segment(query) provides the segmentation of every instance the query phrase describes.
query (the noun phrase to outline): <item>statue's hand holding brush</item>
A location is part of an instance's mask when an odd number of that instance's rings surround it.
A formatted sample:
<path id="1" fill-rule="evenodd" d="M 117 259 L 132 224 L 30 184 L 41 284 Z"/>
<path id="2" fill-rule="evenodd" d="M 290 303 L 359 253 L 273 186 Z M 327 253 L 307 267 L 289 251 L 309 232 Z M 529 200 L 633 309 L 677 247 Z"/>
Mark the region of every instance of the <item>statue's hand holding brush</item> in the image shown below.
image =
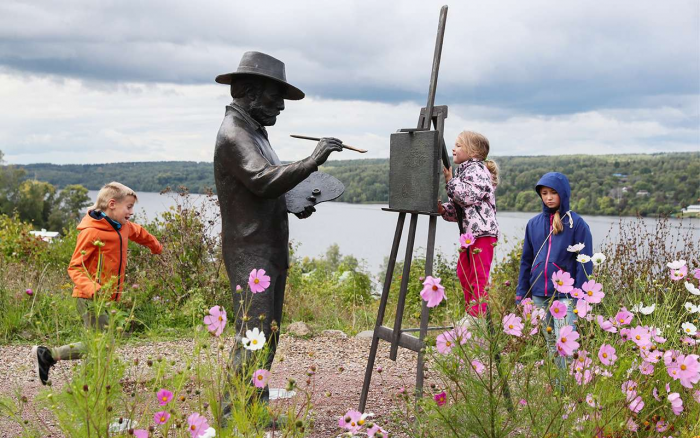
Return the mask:
<path id="1" fill-rule="evenodd" d="M 318 143 L 315 150 L 311 155 L 315 162 L 319 166 L 326 162 L 331 153 L 335 151 L 340 153 L 343 149 L 341 140 L 335 138 L 329 137 L 323 137 Z"/>

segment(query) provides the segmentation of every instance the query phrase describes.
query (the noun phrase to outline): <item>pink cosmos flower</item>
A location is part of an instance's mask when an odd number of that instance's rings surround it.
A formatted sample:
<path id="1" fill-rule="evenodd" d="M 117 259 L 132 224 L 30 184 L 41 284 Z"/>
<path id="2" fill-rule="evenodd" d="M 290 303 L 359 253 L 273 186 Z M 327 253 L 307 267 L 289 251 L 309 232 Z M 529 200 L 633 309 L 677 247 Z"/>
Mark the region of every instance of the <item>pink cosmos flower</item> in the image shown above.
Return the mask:
<path id="1" fill-rule="evenodd" d="M 681 385 L 692 390 L 694 384 L 700 382 L 700 362 L 698 362 L 699 355 L 695 354 L 691 354 L 686 356 L 680 355 L 677 360 L 678 373 L 678 377 L 680 380 Z"/>
<path id="2" fill-rule="evenodd" d="M 563 319 L 566 315 L 568 310 L 566 305 L 562 302 L 558 300 L 555 300 L 550 307 L 549 310 L 552 315 L 555 319 Z"/>
<path id="3" fill-rule="evenodd" d="M 444 354 L 449 354 L 454 346 L 453 339 L 453 331 L 447 331 L 437 336 L 436 341 L 436 347 L 439 353 Z"/>
<path id="4" fill-rule="evenodd" d="M 637 395 L 637 393 L 635 390 L 627 392 L 627 401 L 629 409 L 634 413 L 639 413 L 643 408 L 645 404 L 641 397 Z"/>
<path id="5" fill-rule="evenodd" d="M 670 269 L 670 277 L 673 281 L 677 281 L 682 280 L 686 276 L 688 272 L 688 268 L 684 265 L 677 269 Z"/>
<path id="6" fill-rule="evenodd" d="M 651 335 L 649 331 L 646 327 L 640 326 L 636 326 L 630 330 L 629 339 L 631 340 L 640 347 L 647 346 L 651 344 Z"/>
<path id="7" fill-rule="evenodd" d="M 438 406 L 442 406 L 446 404 L 446 392 L 444 391 L 440 393 L 434 395 L 434 399 Z"/>
<path id="8" fill-rule="evenodd" d="M 579 299 L 577 300 L 576 309 L 576 313 L 578 317 L 585 317 L 591 309 L 591 307 L 589 303 L 584 299 Z"/>
<path id="9" fill-rule="evenodd" d="M 628 431 L 635 432 L 638 430 L 638 426 L 636 422 L 631 418 L 630 417 L 627 421 L 626 426 Z"/>
<path id="10" fill-rule="evenodd" d="M 694 271 L 694 278 L 700 280 L 700 268 L 695 268 Z"/>
<path id="11" fill-rule="evenodd" d="M 662 433 L 660 432 L 665 432 L 668 428 L 668 424 L 663 420 L 659 420 L 656 424 L 656 426 L 655 427 L 657 432 Z"/>
<path id="12" fill-rule="evenodd" d="M 618 325 L 626 325 L 630 324 L 633 318 L 633 314 L 626 309 L 627 308 L 622 308 L 617 314 L 615 317 L 615 323 Z"/>
<path id="13" fill-rule="evenodd" d="M 628 394 L 631 392 L 635 392 L 636 394 L 636 389 L 638 385 L 636 381 L 630 380 L 626 380 L 621 386 L 621 390 L 622 388 L 623 393 Z"/>
<path id="14" fill-rule="evenodd" d="M 649 330 L 652 337 L 655 342 L 660 343 L 660 344 L 665 342 L 667 340 L 659 335 L 661 335 L 661 331 L 659 328 L 649 327 Z"/>
<path id="15" fill-rule="evenodd" d="M 265 388 L 271 376 L 270 370 L 262 369 L 257 369 L 253 374 L 252 379 L 255 387 L 260 388 Z"/>
<path id="16" fill-rule="evenodd" d="M 660 401 L 661 401 L 661 397 L 660 399 L 658 391 L 656 387 L 654 387 L 652 391 L 652 394 L 655 400 Z"/>
<path id="17" fill-rule="evenodd" d="M 158 401 L 161 406 L 165 406 L 173 397 L 173 393 L 165 389 L 161 389 L 156 393 Z"/>
<path id="18" fill-rule="evenodd" d="M 673 412 L 676 416 L 680 415 L 683 410 L 683 402 L 681 398 L 679 393 L 674 392 L 668 395 L 668 400 L 671 404 L 671 407 Z"/>
<path id="19" fill-rule="evenodd" d="M 594 408 L 598 406 L 597 405 L 595 399 L 592 394 L 588 393 L 586 397 L 586 401 L 588 405 Z"/>
<path id="20" fill-rule="evenodd" d="M 206 418 L 197 413 L 193 413 L 188 417 L 187 421 L 189 426 L 188 429 L 190 433 L 192 438 L 196 438 L 205 434 L 209 426 Z"/>
<path id="21" fill-rule="evenodd" d="M 573 288 L 571 292 L 570 293 L 571 296 L 578 299 L 583 299 L 585 294 L 584 293 L 581 289 L 577 288 Z"/>
<path id="22" fill-rule="evenodd" d="M 672 349 L 668 350 L 663 353 L 664 364 L 666 365 L 667 374 L 675 380 L 679 378 L 678 358 L 681 356 L 680 352 Z"/>
<path id="23" fill-rule="evenodd" d="M 614 327 L 613 323 L 608 320 L 605 320 L 602 315 L 596 315 L 596 320 L 598 324 L 601 328 L 603 330 L 612 333 L 616 333 L 618 328 Z"/>
<path id="24" fill-rule="evenodd" d="M 571 363 L 570 368 L 571 372 L 580 372 L 588 368 L 592 365 L 592 360 L 588 356 L 588 352 L 585 350 L 579 350 L 578 354 L 578 358 Z"/>
<path id="25" fill-rule="evenodd" d="M 221 335 L 226 325 L 227 319 L 226 312 L 224 308 L 219 306 L 213 306 L 209 311 L 209 315 L 204 317 L 204 323 L 207 327 L 210 333 L 217 337 Z"/>
<path id="26" fill-rule="evenodd" d="M 170 417 L 170 414 L 166 411 L 155 412 L 153 419 L 154 417 L 154 422 L 159 425 L 167 423 Z"/>
<path id="27" fill-rule="evenodd" d="M 473 234 L 469 233 L 464 233 L 466 234 L 461 234 L 459 239 L 461 248 L 467 248 L 474 244 L 475 240 Z"/>
<path id="28" fill-rule="evenodd" d="M 657 363 L 661 358 L 663 354 L 657 349 L 652 350 L 654 351 L 650 351 L 650 349 L 645 349 L 647 350 L 640 350 L 640 355 L 645 362 L 653 363 Z"/>
<path id="29" fill-rule="evenodd" d="M 600 348 L 598 353 L 598 357 L 603 364 L 607 366 L 614 364 L 617 359 L 616 352 L 615 348 L 608 344 L 602 344 Z"/>
<path id="30" fill-rule="evenodd" d="M 600 303 L 605 294 L 602 290 L 602 285 L 598 283 L 593 280 L 589 280 L 582 285 L 582 289 L 584 293 L 584 297 L 583 298 L 591 304 Z"/>
<path id="31" fill-rule="evenodd" d="M 527 298 L 523 300 L 522 300 L 520 304 L 522 307 L 522 311 L 523 315 L 528 316 L 530 315 L 535 307 L 534 306 L 534 302 L 531 298 Z"/>
<path id="32" fill-rule="evenodd" d="M 574 279 L 570 277 L 570 273 L 559 270 L 552 275 L 552 280 L 554 284 L 554 288 L 561 293 L 570 293 L 573 289 Z"/>
<path id="33" fill-rule="evenodd" d="M 688 345 L 696 345 L 697 343 L 698 342 L 694 339 L 688 336 L 684 336 L 681 340 L 682 343 Z"/>
<path id="34" fill-rule="evenodd" d="M 375 423 L 370 427 L 366 431 L 368 438 L 373 438 L 388 437 L 388 432 L 379 426 Z"/>
<path id="35" fill-rule="evenodd" d="M 472 334 L 466 327 L 462 326 L 457 326 L 452 330 L 454 338 L 454 342 L 461 344 L 459 345 L 464 345 L 468 340 L 472 338 Z"/>
<path id="36" fill-rule="evenodd" d="M 265 291 L 269 287 L 270 283 L 270 277 L 265 274 L 265 269 L 253 269 L 250 274 L 248 284 L 250 289 L 252 293 L 259 293 Z"/>
<path id="37" fill-rule="evenodd" d="M 641 374 L 646 375 L 652 375 L 654 372 L 654 365 L 646 361 L 642 361 L 642 362 L 639 367 L 639 370 Z"/>
<path id="38" fill-rule="evenodd" d="M 485 369 L 485 365 L 483 363 L 476 359 L 475 359 L 471 361 L 471 365 L 474 370 L 477 374 L 481 375 Z"/>
<path id="39" fill-rule="evenodd" d="M 578 385 L 585 385 L 591 382 L 593 377 L 593 373 L 588 369 L 583 370 L 585 371 L 579 372 L 577 371 L 574 375 Z"/>
<path id="40" fill-rule="evenodd" d="M 571 356 L 575 350 L 579 348 L 580 344 L 575 340 L 579 338 L 579 334 L 574 330 L 572 326 L 567 325 L 561 328 L 556 344 L 560 356 Z"/>
<path id="41" fill-rule="evenodd" d="M 503 319 L 504 333 L 518 337 L 522 336 L 522 330 L 524 326 L 521 318 L 512 313 L 507 315 Z"/>
<path id="42" fill-rule="evenodd" d="M 424 287 L 420 293 L 422 299 L 427 302 L 427 307 L 434 307 L 440 304 L 446 297 L 444 287 L 440 284 L 441 278 L 435 278 L 431 276 L 427 276 L 423 283 Z"/>
<path id="43" fill-rule="evenodd" d="M 140 429 L 138 429 L 133 431 L 133 435 L 137 438 L 148 438 L 148 433 L 146 430 Z"/>
<path id="44" fill-rule="evenodd" d="M 353 433 L 358 431 L 361 427 L 360 421 L 362 417 L 362 413 L 358 411 L 354 410 L 349 410 L 344 416 L 339 419 L 339 427 L 347 430 Z"/>
<path id="45" fill-rule="evenodd" d="M 27 291 L 25 291 L 28 296 L 32 296 L 33 294 L 33 290 L 29 288 L 27 289 L 25 290 Z"/>
<path id="46" fill-rule="evenodd" d="M 693 398 L 696 402 L 700 404 L 700 390 L 697 390 L 693 392 Z"/>
<path id="47" fill-rule="evenodd" d="M 436 347 L 439 353 L 444 354 L 449 354 L 458 343 L 464 345 L 470 337 L 471 339 L 471 334 L 465 327 L 457 327 L 454 329 L 443 333 L 437 336 L 436 341 Z"/>

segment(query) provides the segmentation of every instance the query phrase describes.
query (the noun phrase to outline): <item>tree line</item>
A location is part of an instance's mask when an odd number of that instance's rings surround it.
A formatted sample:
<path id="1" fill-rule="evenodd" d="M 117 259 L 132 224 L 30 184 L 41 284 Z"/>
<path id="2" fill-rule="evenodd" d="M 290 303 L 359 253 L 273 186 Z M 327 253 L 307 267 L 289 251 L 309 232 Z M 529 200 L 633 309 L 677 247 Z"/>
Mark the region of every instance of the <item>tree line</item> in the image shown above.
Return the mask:
<path id="1" fill-rule="evenodd" d="M 55 231 L 62 231 L 69 227 L 74 227 L 80 219 L 81 211 L 91 204 L 87 188 L 79 184 L 69 183 L 61 186 L 60 190 L 53 184 L 40 179 L 28 177 L 29 172 L 21 167 L 3 165 L 3 154 L 0 150 L 0 216 L 13 216 L 24 222 L 31 223 L 35 229 L 47 229 Z"/>
<path id="2" fill-rule="evenodd" d="M 582 214 L 617 215 L 662 215 L 678 213 L 687 205 L 700 203 L 700 153 L 674 153 L 595 156 L 587 155 L 508 157 L 493 157 L 500 167 L 501 182 L 497 191 L 497 207 L 502 211 L 539 211 L 542 205 L 533 189 L 538 179 L 546 172 L 559 171 L 568 176 L 572 186 L 571 208 Z M 203 193 L 209 188 L 214 188 L 213 167 L 212 162 L 150 162 L 76 165 L 34 164 L 22 166 L 25 172 L 24 178 L 47 182 L 61 188 L 78 184 L 95 191 L 105 183 L 114 180 L 122 182 L 137 191 L 158 192 L 168 187 L 186 186 L 191 192 Z M 389 194 L 389 159 L 365 159 L 326 162 L 321 170 L 334 176 L 344 183 L 346 189 L 339 201 L 354 203 L 387 203 Z M 444 186 L 441 190 L 441 199 L 446 200 Z"/>

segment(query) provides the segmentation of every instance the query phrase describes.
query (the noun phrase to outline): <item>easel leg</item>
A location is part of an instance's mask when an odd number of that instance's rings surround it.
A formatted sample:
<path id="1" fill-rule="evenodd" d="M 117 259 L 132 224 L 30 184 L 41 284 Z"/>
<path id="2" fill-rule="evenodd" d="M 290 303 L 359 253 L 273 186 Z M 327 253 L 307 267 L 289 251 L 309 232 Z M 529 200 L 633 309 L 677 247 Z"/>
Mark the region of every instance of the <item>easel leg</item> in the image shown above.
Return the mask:
<path id="1" fill-rule="evenodd" d="M 405 254 L 403 272 L 399 296 L 397 304 L 397 309 L 390 352 L 390 360 L 396 361 L 399 344 L 399 340 L 401 335 L 401 327 L 408 284 L 410 280 L 410 270 L 413 252 L 418 215 L 419 214 L 411 213 L 411 219 Z"/>
<path id="2" fill-rule="evenodd" d="M 436 226 L 437 216 L 429 216 L 429 227 L 427 247 L 426 257 L 425 272 L 425 276 L 432 276 L 433 270 L 434 249 L 435 243 Z M 424 373 L 424 349 L 421 349 L 418 353 L 417 365 L 416 388 L 415 393 L 416 397 L 416 401 L 421 398 L 423 393 Z M 427 333 L 429 321 L 429 310 L 425 301 L 423 301 L 422 306 L 419 338 L 422 346 Z"/>
<path id="3" fill-rule="evenodd" d="M 375 327 L 375 334 L 373 335 L 371 347 L 360 399 L 359 408 L 359 412 L 364 412 L 373 371 L 379 340 L 376 334 L 376 329 L 382 326 L 387 303 L 398 251 L 402 234 L 406 213 L 401 212 L 399 215 L 396 227 L 395 234 L 389 259 L 387 265 L 387 269 Z"/>

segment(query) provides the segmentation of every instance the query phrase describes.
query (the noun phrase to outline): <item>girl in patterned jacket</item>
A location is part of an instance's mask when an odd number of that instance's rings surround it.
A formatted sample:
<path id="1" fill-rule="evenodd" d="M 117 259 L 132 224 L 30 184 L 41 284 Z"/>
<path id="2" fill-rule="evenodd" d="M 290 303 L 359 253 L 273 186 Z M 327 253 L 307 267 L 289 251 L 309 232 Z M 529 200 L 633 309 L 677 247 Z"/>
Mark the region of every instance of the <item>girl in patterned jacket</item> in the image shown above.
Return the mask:
<path id="1" fill-rule="evenodd" d="M 491 160 L 487 160 L 490 148 L 488 139 L 482 135 L 471 131 L 464 131 L 458 135 L 453 151 L 453 161 L 456 168 L 453 177 L 452 168 L 443 169 L 449 201 L 445 203 L 438 202 L 438 211 L 446 221 L 458 222 L 461 243 L 457 274 L 463 289 L 466 311 L 473 317 L 484 315 L 487 307 L 486 301 L 487 295 L 485 288 L 488 282 L 495 246 L 500 232 L 496 218 L 495 192 L 499 181 L 497 164 Z"/>

